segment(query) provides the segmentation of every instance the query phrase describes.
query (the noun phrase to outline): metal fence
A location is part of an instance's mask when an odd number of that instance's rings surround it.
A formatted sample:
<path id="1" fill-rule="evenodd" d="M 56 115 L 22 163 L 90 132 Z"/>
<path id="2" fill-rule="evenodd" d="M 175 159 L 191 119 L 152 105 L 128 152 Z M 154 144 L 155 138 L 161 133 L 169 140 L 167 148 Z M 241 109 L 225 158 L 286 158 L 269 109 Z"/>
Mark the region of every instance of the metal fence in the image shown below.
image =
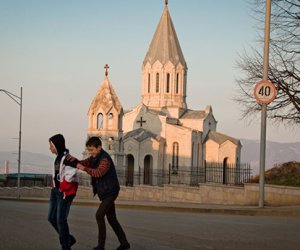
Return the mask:
<path id="1" fill-rule="evenodd" d="M 170 167 L 166 170 L 150 170 L 146 171 L 142 168 L 139 168 L 138 171 L 128 172 L 126 167 L 122 169 L 118 168 L 117 172 L 120 184 L 122 185 L 129 186 L 144 185 L 161 186 L 165 184 L 172 184 L 196 186 L 202 183 L 211 183 L 229 185 L 242 185 L 247 182 L 252 178 L 252 171 L 249 164 L 228 164 L 224 167 L 222 163 L 208 163 L 204 166 L 189 168 L 191 167 L 179 167 L 176 169 Z M 90 176 L 82 173 L 80 177 L 80 185 L 86 186 L 90 184 Z"/>
<path id="2" fill-rule="evenodd" d="M 170 166 L 168 170 L 149 170 L 145 171 L 142 167 L 138 171 L 128 172 L 126 167 L 121 168 L 117 168 L 117 174 L 121 185 L 129 186 L 144 185 L 161 186 L 165 184 L 172 184 L 196 186 L 202 183 L 211 183 L 229 185 L 241 185 L 249 181 L 252 177 L 252 171 L 249 164 L 229 164 L 225 166 L 221 163 L 208 163 L 204 166 L 196 167 L 179 167 L 175 169 Z M 51 186 L 52 175 L 26 175 L 21 177 L 21 186 Z M 17 180 L 17 174 L 5 176 L 6 178 L 0 178 L 0 186 L 16 186 Z M 79 172 L 79 185 L 86 186 L 90 186 L 91 177 L 83 172 Z"/>

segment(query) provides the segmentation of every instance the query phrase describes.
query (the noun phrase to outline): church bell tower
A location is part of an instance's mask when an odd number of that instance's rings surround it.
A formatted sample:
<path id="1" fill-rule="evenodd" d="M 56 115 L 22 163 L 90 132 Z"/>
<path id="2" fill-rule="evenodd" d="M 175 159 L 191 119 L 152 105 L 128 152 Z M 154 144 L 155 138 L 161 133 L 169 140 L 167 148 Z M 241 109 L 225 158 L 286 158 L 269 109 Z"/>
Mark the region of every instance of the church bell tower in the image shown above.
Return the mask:
<path id="1" fill-rule="evenodd" d="M 163 108 L 169 109 L 175 108 L 183 110 L 187 109 L 186 98 L 187 72 L 187 67 L 177 36 L 168 8 L 168 1 L 166 0 L 164 10 L 161 17 L 150 45 L 142 66 L 142 103 L 152 109 L 160 110 Z"/>
<path id="2" fill-rule="evenodd" d="M 104 79 L 91 104 L 88 113 L 89 118 L 88 133 L 88 138 L 92 136 L 96 136 L 100 138 L 102 142 L 103 149 L 107 151 L 112 157 L 116 165 L 118 165 L 118 161 L 122 161 L 119 156 L 122 155 L 122 127 L 123 109 L 118 97 L 111 84 L 108 77 L 108 71 L 109 67 L 106 63 L 105 67 L 105 75 Z"/>

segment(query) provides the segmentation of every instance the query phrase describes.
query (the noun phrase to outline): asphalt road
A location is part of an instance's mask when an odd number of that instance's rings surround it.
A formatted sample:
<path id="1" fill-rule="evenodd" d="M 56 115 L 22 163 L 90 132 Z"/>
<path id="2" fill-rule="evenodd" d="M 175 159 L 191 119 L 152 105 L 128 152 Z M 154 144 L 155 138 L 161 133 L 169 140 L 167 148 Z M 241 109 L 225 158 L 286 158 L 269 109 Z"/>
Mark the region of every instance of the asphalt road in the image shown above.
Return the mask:
<path id="1" fill-rule="evenodd" d="M 117 209 L 119 221 L 123 226 L 133 250 L 226 250 L 295 250 L 300 249 L 300 217 L 288 217 L 221 215 L 184 213 L 160 211 Z M 56 250 L 60 250 L 58 238 L 55 232 L 47 221 L 48 204 L 0 200 L 0 249 L 11 250 Z M 97 207 L 91 206 L 73 205 L 70 212 L 69 223 L 72 233 L 78 240 L 72 250 L 88 250 L 95 246 L 97 241 L 97 229 L 94 215 Z M 117 239 L 109 226 L 107 226 L 107 241 L 106 250 L 115 249 L 118 245 Z"/>

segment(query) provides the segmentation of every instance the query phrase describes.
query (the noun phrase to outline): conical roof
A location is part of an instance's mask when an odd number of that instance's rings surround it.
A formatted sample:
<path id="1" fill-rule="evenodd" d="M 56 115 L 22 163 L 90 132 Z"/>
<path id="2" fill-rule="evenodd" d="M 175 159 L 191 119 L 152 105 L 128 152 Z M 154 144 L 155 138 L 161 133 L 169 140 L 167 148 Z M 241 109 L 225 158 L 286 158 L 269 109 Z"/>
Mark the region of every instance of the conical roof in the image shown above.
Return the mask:
<path id="1" fill-rule="evenodd" d="M 107 114 L 114 106 L 118 113 L 120 113 L 122 109 L 122 106 L 117 95 L 109 81 L 108 77 L 106 74 L 105 78 L 95 96 L 90 106 L 89 111 L 89 112 L 96 113 L 100 107 L 101 107 L 104 113 Z"/>
<path id="2" fill-rule="evenodd" d="M 148 51 L 143 62 L 144 66 L 148 61 L 152 66 L 157 60 L 163 64 L 167 63 L 169 61 L 176 65 L 180 62 L 184 67 L 186 64 L 179 42 L 168 8 L 167 4 L 166 4 L 153 38 L 149 47 Z"/>

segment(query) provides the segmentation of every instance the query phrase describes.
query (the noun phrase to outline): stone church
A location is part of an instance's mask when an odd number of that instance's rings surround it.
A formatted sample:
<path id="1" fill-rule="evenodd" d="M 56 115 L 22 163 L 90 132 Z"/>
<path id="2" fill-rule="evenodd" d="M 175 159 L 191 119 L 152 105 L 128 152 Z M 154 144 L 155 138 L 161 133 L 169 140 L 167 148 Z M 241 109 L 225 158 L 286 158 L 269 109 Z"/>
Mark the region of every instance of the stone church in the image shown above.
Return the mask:
<path id="1" fill-rule="evenodd" d="M 141 103 L 129 110 L 124 110 L 120 101 L 108 77 L 108 65 L 105 66 L 105 77 L 91 104 L 88 112 L 89 124 L 87 136 L 99 136 L 103 144 L 103 148 L 110 153 L 118 170 L 125 178 L 122 184 L 131 185 L 138 184 L 159 185 L 161 181 L 159 175 L 168 172 L 175 178 L 179 171 L 186 171 L 193 173 L 208 162 L 216 162 L 226 164 L 238 164 L 240 160 L 241 144 L 239 140 L 217 132 L 217 123 L 211 106 L 207 105 L 204 110 L 189 110 L 186 100 L 187 84 L 187 66 L 170 14 L 167 1 L 146 55 L 142 64 Z M 177 183 L 181 183 L 180 179 L 176 179 Z"/>

